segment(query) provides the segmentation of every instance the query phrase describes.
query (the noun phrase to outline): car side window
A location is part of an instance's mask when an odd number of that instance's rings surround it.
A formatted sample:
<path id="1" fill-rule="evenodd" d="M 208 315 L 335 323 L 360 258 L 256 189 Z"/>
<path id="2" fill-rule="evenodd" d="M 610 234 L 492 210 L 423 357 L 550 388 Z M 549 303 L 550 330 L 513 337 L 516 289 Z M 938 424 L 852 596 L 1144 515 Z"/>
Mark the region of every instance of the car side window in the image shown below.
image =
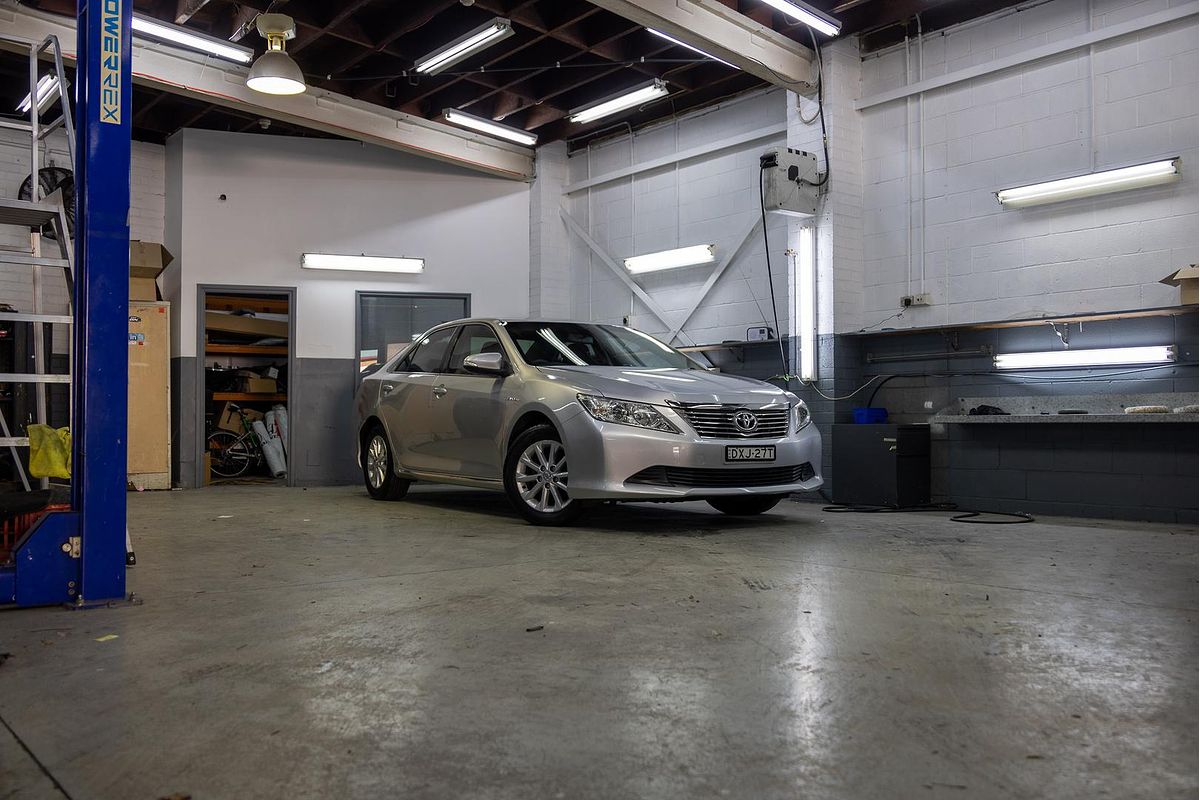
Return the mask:
<path id="1" fill-rule="evenodd" d="M 503 348 L 493 330 L 488 326 L 480 324 L 470 324 L 462 327 L 461 332 L 452 350 L 446 371 L 451 374 L 471 374 L 463 366 L 463 361 L 467 356 L 485 353 L 497 353 L 504 354 Z"/>
<path id="2" fill-rule="evenodd" d="M 447 351 L 456 328 L 450 327 L 437 330 L 425 337 L 405 360 L 396 367 L 398 371 L 433 373 L 440 372 Z"/>

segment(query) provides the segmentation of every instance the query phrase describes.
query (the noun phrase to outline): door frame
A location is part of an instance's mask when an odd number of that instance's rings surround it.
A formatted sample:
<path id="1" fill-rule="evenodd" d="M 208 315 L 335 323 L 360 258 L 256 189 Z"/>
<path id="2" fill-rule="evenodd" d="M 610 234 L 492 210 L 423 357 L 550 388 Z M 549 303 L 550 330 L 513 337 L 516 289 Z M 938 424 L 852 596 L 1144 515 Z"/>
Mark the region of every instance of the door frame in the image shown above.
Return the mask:
<path id="1" fill-rule="evenodd" d="M 293 447 L 295 426 L 293 410 L 297 393 L 292 385 L 296 373 L 297 289 L 293 286 L 274 286 L 219 284 L 198 284 L 196 288 L 197 294 L 197 312 L 196 327 L 197 343 L 196 392 L 195 396 L 198 421 L 195 440 L 196 474 L 194 489 L 204 487 L 203 458 L 207 437 L 205 421 L 206 395 L 205 368 L 205 323 L 206 299 L 208 294 L 272 294 L 286 297 L 288 301 L 288 354 L 287 358 L 289 386 L 287 406 L 288 412 L 288 431 L 286 449 L 288 468 L 286 486 L 295 487 L 294 451 Z"/>
<path id="2" fill-rule="evenodd" d="M 420 292 L 365 290 L 355 290 L 355 335 L 354 358 L 356 369 L 355 388 L 361 384 L 362 372 L 359 368 L 362 348 L 362 314 L 361 301 L 364 296 L 385 297 L 405 297 L 426 298 L 461 299 L 465 301 L 465 318 L 471 318 L 472 295 L 468 293 L 440 292 Z"/>

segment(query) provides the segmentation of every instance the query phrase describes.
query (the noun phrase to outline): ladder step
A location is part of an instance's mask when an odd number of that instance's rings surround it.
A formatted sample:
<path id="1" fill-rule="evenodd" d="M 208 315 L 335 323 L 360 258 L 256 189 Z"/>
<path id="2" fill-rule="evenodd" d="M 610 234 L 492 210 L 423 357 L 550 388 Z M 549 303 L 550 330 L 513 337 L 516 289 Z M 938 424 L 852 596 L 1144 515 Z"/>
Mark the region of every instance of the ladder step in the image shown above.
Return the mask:
<path id="1" fill-rule="evenodd" d="M 0 312 L 0 321 L 25 322 L 33 323 L 38 322 L 54 324 L 62 324 L 71 325 L 74 321 L 72 317 L 68 315 L 58 315 L 38 314 L 14 312 Z"/>
<path id="2" fill-rule="evenodd" d="M 26 437 L 0 437 L 0 447 L 29 447 L 29 439 Z"/>
<path id="3" fill-rule="evenodd" d="M 72 376 L 64 374 L 7 373 L 0 373 L 0 383 L 33 383 L 56 384 L 69 384 Z"/>
<path id="4" fill-rule="evenodd" d="M 58 258 L 42 256 L 35 256 L 25 253 L 15 253 L 0 251 L 0 263 L 4 263 L 26 265 L 32 266 L 36 265 L 61 268 L 69 268 L 70 264 L 65 258 Z"/>
<path id="5" fill-rule="evenodd" d="M 17 225 L 35 227 L 50 222 L 62 211 L 61 206 L 52 203 L 27 201 L 9 198 L 0 198 L 0 224 Z"/>

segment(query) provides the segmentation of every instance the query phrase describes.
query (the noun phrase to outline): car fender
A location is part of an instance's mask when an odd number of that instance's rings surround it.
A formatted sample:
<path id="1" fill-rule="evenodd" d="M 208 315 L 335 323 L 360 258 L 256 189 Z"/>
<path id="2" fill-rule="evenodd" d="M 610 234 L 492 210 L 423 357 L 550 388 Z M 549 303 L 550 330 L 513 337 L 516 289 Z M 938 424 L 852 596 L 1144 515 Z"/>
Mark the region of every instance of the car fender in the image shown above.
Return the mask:
<path id="1" fill-rule="evenodd" d="M 506 454 L 511 444 L 517 424 L 530 413 L 537 413 L 549 419 L 561 439 L 565 441 L 565 432 L 562 424 L 585 412 L 573 395 L 568 400 L 553 407 L 543 398 L 523 404 L 511 417 L 504 437 Z"/>

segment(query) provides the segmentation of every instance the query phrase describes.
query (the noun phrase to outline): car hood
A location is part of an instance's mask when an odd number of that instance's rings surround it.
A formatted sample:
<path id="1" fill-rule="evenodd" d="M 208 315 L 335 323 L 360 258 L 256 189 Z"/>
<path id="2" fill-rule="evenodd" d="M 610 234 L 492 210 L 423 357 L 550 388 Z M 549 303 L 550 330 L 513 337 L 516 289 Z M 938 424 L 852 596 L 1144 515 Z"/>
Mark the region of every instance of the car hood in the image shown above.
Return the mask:
<path id="1" fill-rule="evenodd" d="M 689 403 L 716 403 L 760 406 L 788 402 L 787 393 L 778 387 L 755 379 L 700 370 L 674 369 L 643 369 L 628 367 L 590 367 L 542 367 L 541 372 L 551 379 L 569 382 L 580 390 L 613 398 L 660 404 L 670 400 Z"/>

